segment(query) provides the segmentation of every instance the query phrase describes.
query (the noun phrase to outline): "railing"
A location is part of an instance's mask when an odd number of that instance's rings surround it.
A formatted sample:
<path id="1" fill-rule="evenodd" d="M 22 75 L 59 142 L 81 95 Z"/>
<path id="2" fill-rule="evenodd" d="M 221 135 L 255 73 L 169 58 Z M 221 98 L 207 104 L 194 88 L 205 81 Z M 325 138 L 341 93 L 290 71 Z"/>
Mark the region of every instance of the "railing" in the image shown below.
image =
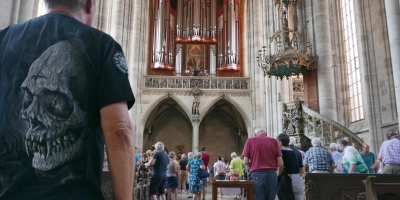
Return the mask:
<path id="1" fill-rule="evenodd" d="M 345 127 L 334 121 L 330 119 L 325 117 L 319 113 L 310 109 L 304 105 L 302 101 L 297 101 L 295 102 L 283 104 L 283 127 L 284 131 L 290 135 L 298 136 L 298 143 L 301 147 L 306 148 L 310 146 L 309 142 L 311 138 L 317 137 L 321 139 L 322 145 L 329 148 L 329 144 L 333 142 L 334 144 L 339 139 L 344 139 L 346 140 L 357 149 L 361 149 L 363 143 L 362 139 Z"/>
<path id="2" fill-rule="evenodd" d="M 194 88 L 205 89 L 228 90 L 247 90 L 251 88 L 249 84 L 251 79 L 243 77 L 220 77 L 198 76 L 144 76 L 144 84 L 145 88 L 155 88 L 159 89 L 168 88 L 189 89 Z"/>

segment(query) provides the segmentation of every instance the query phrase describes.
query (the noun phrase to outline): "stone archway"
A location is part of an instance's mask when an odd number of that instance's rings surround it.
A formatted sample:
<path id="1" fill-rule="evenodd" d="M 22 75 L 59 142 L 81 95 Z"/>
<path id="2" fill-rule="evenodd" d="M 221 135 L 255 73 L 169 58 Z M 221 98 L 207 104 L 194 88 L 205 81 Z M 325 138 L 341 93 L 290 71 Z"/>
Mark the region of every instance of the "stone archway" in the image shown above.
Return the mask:
<path id="1" fill-rule="evenodd" d="M 241 155 L 245 142 L 248 137 L 245 121 L 242 116 L 238 110 L 233 104 L 228 101 L 224 99 L 220 99 L 211 107 L 202 119 L 199 128 L 199 147 L 205 146 L 208 154 L 210 154 L 210 164 L 214 162 L 218 156 L 222 156 L 226 159 L 231 160 L 230 154 L 233 152 L 237 152 L 237 155 Z"/>
<path id="2" fill-rule="evenodd" d="M 183 153 L 191 152 L 192 146 L 192 125 L 190 120 L 183 108 L 172 98 L 167 98 L 162 101 L 157 105 L 153 109 L 148 116 L 145 124 L 143 140 L 143 152 L 150 150 L 152 145 L 159 141 L 163 142 L 169 151 L 178 151 L 179 147 Z"/>

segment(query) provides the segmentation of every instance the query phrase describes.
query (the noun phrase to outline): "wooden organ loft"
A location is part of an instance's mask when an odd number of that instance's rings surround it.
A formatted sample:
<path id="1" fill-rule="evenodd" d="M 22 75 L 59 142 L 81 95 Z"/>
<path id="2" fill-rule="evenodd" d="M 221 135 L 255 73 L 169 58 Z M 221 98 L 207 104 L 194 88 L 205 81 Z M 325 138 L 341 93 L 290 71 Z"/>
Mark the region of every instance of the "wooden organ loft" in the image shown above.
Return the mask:
<path id="1" fill-rule="evenodd" d="M 232 77 L 243 77 L 243 70 L 240 62 L 244 56 L 241 53 L 242 29 L 241 25 L 244 18 L 241 8 L 240 0 L 154 0 L 152 3 L 152 13 L 153 19 L 151 23 L 152 30 L 151 43 L 151 64 L 148 75 L 173 76 L 209 76 Z"/>

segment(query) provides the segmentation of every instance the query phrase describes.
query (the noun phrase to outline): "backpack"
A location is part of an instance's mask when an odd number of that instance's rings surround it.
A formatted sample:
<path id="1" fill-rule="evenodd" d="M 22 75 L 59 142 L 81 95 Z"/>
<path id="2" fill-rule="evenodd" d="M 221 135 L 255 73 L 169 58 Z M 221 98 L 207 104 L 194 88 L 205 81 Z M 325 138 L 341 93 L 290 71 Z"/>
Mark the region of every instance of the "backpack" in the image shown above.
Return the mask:
<path id="1" fill-rule="evenodd" d="M 216 175 L 225 175 L 225 171 L 226 173 L 225 168 L 223 164 L 217 163 L 217 170 L 218 174 Z"/>

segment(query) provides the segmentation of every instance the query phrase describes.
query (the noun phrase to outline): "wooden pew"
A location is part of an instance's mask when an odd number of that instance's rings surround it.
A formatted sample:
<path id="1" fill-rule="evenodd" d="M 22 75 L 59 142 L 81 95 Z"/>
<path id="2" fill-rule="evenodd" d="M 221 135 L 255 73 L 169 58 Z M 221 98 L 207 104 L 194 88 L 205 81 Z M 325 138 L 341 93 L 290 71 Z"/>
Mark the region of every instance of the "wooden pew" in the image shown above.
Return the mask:
<path id="1" fill-rule="evenodd" d="M 366 198 L 368 200 L 400 200 L 400 178 L 399 180 L 398 178 L 396 182 L 383 182 L 376 176 L 371 176 L 368 176 L 366 180 L 363 180 L 364 186 L 365 184 Z"/>
<path id="2" fill-rule="evenodd" d="M 365 185 L 363 184 L 363 180 L 366 180 L 370 174 L 352 174 L 324 173 L 307 173 L 304 180 L 305 188 L 305 195 L 307 200 L 322 200 L 320 199 L 328 200 L 347 199 L 362 200 L 366 199 L 366 194 Z M 397 183 L 400 179 L 400 175 L 375 174 L 373 175 L 377 177 L 376 182 L 383 183 Z"/>

